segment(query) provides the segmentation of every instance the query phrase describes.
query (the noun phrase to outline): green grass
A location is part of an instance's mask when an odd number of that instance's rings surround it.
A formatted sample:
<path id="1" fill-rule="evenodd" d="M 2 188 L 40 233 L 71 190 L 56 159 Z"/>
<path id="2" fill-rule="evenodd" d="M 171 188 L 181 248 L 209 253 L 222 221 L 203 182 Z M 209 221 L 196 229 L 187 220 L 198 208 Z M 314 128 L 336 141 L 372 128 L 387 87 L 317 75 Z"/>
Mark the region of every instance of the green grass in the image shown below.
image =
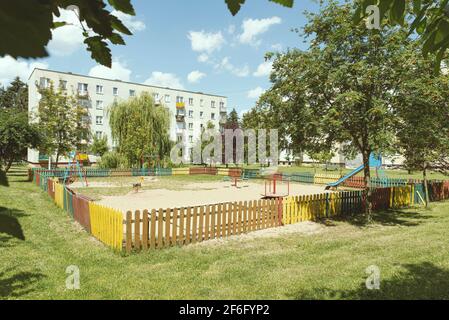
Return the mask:
<path id="1" fill-rule="evenodd" d="M 311 235 L 294 234 L 243 241 L 232 240 L 216 245 L 195 245 L 127 256 L 118 255 L 94 240 L 72 222 L 65 212 L 56 207 L 46 194 L 20 176 L 9 177 L 9 187 L 0 186 L 0 294 L 0 299 L 290 299 L 360 299 L 424 299 L 449 298 L 449 242 L 447 234 L 449 227 L 449 203 L 433 204 L 431 210 L 413 209 L 377 214 L 373 226 L 367 227 L 357 219 L 323 222 L 323 232 Z M 366 267 L 377 264 L 381 271 L 381 291 L 365 290 Z M 81 276 L 81 289 L 73 291 L 65 289 L 66 269 L 70 265 L 79 265 Z"/>

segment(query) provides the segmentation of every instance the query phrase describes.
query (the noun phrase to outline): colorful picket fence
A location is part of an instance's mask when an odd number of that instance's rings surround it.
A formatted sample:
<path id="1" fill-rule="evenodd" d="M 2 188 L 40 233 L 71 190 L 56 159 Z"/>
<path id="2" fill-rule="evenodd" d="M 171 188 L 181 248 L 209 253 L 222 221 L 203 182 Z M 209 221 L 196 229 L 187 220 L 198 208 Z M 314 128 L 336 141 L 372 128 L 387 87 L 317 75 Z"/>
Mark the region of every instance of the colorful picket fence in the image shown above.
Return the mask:
<path id="1" fill-rule="evenodd" d="M 119 251 L 122 250 L 123 240 L 123 213 L 120 211 L 105 207 L 97 204 L 93 202 L 89 202 L 90 223 L 91 227 L 91 234 L 96 238 L 112 248 Z"/>
<path id="2" fill-rule="evenodd" d="M 341 175 L 325 174 L 315 174 L 314 177 L 314 184 L 325 184 L 325 185 L 336 182 L 340 179 L 341 179 Z"/>
<path id="3" fill-rule="evenodd" d="M 49 177 L 48 171 L 42 174 L 35 172 L 33 176 L 34 183 L 47 193 L 55 202 L 57 206 L 68 212 L 70 216 L 96 238 L 118 252 L 126 248 L 126 252 L 186 245 L 217 238 L 222 238 L 259 230 L 306 221 L 311 221 L 326 217 L 331 218 L 335 216 L 357 214 L 364 212 L 365 202 L 364 191 L 347 191 L 308 196 L 293 196 L 272 200 L 261 200 L 214 204 L 194 207 L 161 209 L 126 212 L 125 221 L 122 212 L 96 204 L 91 199 L 77 194 L 60 183 L 58 178 Z M 424 195 L 423 185 L 418 180 L 405 186 L 398 181 L 399 186 L 373 189 L 371 197 L 373 208 L 376 211 L 409 207 L 422 202 Z M 449 199 L 449 181 L 430 181 L 429 186 L 429 196 L 432 202 Z M 204 168 L 189 168 L 189 174 L 211 174 Z M 234 169 L 226 174 L 242 174 Z"/>
<path id="4" fill-rule="evenodd" d="M 289 180 L 294 182 L 310 184 L 313 184 L 315 179 L 315 175 L 312 173 L 294 173 L 290 174 L 283 174 L 283 180 Z"/>
<path id="5" fill-rule="evenodd" d="M 282 200 L 258 200 L 252 201 L 229 203 L 182 208 L 137 211 L 133 213 L 129 210 L 126 215 L 126 252 L 134 250 L 164 248 L 172 246 L 187 245 L 217 238 L 223 238 L 259 230 L 276 227 L 282 225 Z"/>
<path id="6" fill-rule="evenodd" d="M 36 174 L 34 180 L 37 186 L 38 186 L 48 193 L 58 207 L 64 210 L 88 232 L 105 244 L 118 251 L 121 251 L 123 246 L 123 214 L 119 211 L 109 208 L 97 205 L 90 199 L 82 195 L 78 195 L 70 189 L 60 183 L 58 178 L 49 178 Z"/>
<path id="7" fill-rule="evenodd" d="M 305 221 L 312 221 L 321 218 L 345 214 L 353 214 L 362 212 L 363 208 L 363 191 L 357 191 L 353 192 L 328 193 L 316 195 L 298 196 L 284 198 L 283 217 L 283 224 L 292 224 Z"/>

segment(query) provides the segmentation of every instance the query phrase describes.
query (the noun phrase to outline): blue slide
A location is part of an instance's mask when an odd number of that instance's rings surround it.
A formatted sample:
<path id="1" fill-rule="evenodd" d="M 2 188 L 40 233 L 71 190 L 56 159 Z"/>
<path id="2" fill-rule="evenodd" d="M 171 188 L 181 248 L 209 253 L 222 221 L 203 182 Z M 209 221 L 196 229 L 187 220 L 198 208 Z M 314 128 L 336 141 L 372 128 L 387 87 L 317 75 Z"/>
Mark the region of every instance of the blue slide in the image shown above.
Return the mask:
<path id="1" fill-rule="evenodd" d="M 326 186 L 326 190 L 328 190 L 333 187 L 337 187 L 345 181 L 350 178 L 354 176 L 360 172 L 364 170 L 365 165 L 361 165 L 361 166 L 357 168 L 343 177 L 337 181 L 333 183 L 331 183 Z M 382 160 L 381 156 L 377 156 L 373 154 L 370 155 L 369 166 L 372 167 L 381 168 L 382 164 Z"/>

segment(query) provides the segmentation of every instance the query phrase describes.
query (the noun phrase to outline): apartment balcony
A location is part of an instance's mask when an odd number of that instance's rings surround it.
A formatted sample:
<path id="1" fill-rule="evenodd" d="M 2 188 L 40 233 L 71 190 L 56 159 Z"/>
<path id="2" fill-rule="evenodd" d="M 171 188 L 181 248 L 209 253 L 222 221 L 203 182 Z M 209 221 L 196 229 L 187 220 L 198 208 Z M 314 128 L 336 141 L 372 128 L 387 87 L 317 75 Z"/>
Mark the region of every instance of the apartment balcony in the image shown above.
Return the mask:
<path id="1" fill-rule="evenodd" d="M 227 113 L 227 108 L 222 106 L 219 108 L 220 112 L 221 113 Z"/>
<path id="2" fill-rule="evenodd" d="M 81 98 L 85 98 L 89 97 L 89 92 L 87 91 L 82 91 L 78 90 L 77 93 L 78 97 Z"/>
<path id="3" fill-rule="evenodd" d="M 183 102 L 177 102 L 176 104 L 176 108 L 179 109 L 185 109 L 185 103 Z"/>
<path id="4" fill-rule="evenodd" d="M 179 135 L 184 135 L 186 130 L 185 128 L 176 128 L 176 134 Z"/>
<path id="5" fill-rule="evenodd" d="M 185 122 L 185 115 L 177 114 L 176 117 L 176 121 L 179 122 Z"/>

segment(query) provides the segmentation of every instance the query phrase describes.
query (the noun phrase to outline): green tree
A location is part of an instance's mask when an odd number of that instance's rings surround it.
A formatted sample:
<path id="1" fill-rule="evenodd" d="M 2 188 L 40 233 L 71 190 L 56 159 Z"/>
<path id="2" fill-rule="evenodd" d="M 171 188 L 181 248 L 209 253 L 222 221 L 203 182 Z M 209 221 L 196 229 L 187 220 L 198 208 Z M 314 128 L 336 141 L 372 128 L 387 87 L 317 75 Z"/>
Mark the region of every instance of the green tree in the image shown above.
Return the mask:
<path id="1" fill-rule="evenodd" d="M 44 139 L 40 151 L 50 156 L 56 154 L 55 165 L 57 166 L 61 155 L 68 156 L 71 151 L 85 151 L 85 149 L 90 137 L 90 120 L 87 109 L 80 105 L 79 101 L 76 96 L 70 95 L 61 89 L 55 90 L 52 82 L 49 88 L 39 89 L 41 97 L 39 102 L 37 116 L 36 120 L 43 135 Z"/>
<path id="2" fill-rule="evenodd" d="M 92 144 L 90 146 L 90 152 L 91 152 L 95 155 L 99 156 L 103 156 L 105 153 L 109 151 L 108 141 L 107 136 L 100 137 L 94 136 Z"/>
<path id="3" fill-rule="evenodd" d="M 0 109 L 10 110 L 13 112 L 23 112 L 28 113 L 28 88 L 26 84 L 21 81 L 19 77 L 16 77 L 6 89 L 2 88 L 0 90 Z"/>
<path id="4" fill-rule="evenodd" d="M 350 5 L 340 5 L 332 1 L 318 13 L 308 15 L 309 21 L 304 30 L 305 36 L 312 37 L 310 47 L 307 51 L 291 50 L 283 54 L 278 54 L 274 62 L 274 71 L 271 76 L 272 88 L 262 96 L 256 107 L 269 123 L 273 122 L 283 128 L 284 139 L 296 153 L 307 151 L 311 153 L 335 151 L 336 144 L 344 144 L 343 153 L 348 157 L 352 157 L 357 153 L 361 153 L 365 167 L 364 178 L 367 197 L 367 218 L 371 220 L 371 200 L 369 158 L 372 152 L 378 153 L 389 149 L 394 138 L 393 123 L 394 114 L 390 107 L 393 94 L 398 84 L 398 80 L 393 71 L 402 68 L 401 53 L 408 47 L 407 34 L 402 30 L 384 28 L 380 30 L 370 30 L 361 22 L 355 26 L 351 22 L 352 11 Z"/>
<path id="5" fill-rule="evenodd" d="M 137 165 L 142 166 L 146 158 L 156 156 L 163 159 L 169 155 L 173 143 L 170 140 L 169 134 L 170 124 L 170 112 L 166 107 L 156 106 L 151 94 L 143 93 L 140 96 L 132 98 L 126 101 L 114 103 L 109 111 L 110 124 L 112 133 L 112 138 L 117 144 L 117 151 L 127 158 L 128 162 L 132 165 Z"/>
<path id="6" fill-rule="evenodd" d="M 235 129 L 240 127 L 240 120 L 237 112 L 234 107 L 231 112 L 227 115 L 225 127 L 227 129 Z"/>
<path id="7" fill-rule="evenodd" d="M 409 170 L 422 170 L 424 180 L 426 204 L 430 203 L 427 180 L 427 173 L 429 169 L 439 170 L 446 174 L 448 169 L 447 160 L 449 156 L 449 79 L 448 73 L 439 74 L 433 73 L 433 61 L 424 58 L 418 50 L 409 52 L 402 59 L 408 63 L 409 67 L 403 68 L 399 74 L 401 78 L 400 85 L 397 90 L 393 104 L 397 117 L 396 123 L 398 148 L 405 158 L 405 164 Z"/>
<path id="8" fill-rule="evenodd" d="M 22 160 L 25 156 L 24 151 L 28 148 L 37 148 L 42 140 L 38 129 L 36 125 L 28 123 L 28 119 L 26 113 L 17 113 L 5 112 L 4 110 L 0 110 L 0 171 L 7 173 L 14 162 Z"/>

